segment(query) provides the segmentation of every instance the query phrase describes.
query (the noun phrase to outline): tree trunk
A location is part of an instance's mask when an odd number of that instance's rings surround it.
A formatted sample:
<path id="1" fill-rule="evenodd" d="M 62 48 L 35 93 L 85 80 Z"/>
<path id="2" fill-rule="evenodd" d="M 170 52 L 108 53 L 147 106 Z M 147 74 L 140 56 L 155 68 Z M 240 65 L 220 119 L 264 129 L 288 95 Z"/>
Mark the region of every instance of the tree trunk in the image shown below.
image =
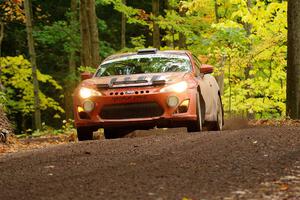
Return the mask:
<path id="1" fill-rule="evenodd" d="M 300 0 L 289 0 L 288 3 L 288 56 L 287 79 L 287 100 L 286 111 L 287 115 L 293 119 L 300 119 L 300 16 L 299 12 L 300 8 Z"/>
<path id="2" fill-rule="evenodd" d="M 220 94 L 223 95 L 224 93 L 224 68 L 226 61 L 226 56 L 224 55 L 222 55 L 219 68 L 219 74 L 220 75 L 216 76 L 216 79 L 218 83 L 220 90 Z"/>
<path id="3" fill-rule="evenodd" d="M 77 23 L 78 19 L 78 1 L 76 0 L 71 0 L 71 22 L 70 22 L 72 27 Z M 74 76 L 74 80 L 76 75 L 76 50 L 72 50 L 70 53 L 69 58 L 69 71 L 72 76 Z"/>
<path id="4" fill-rule="evenodd" d="M 254 78 L 253 77 L 253 75 L 250 75 L 250 71 L 253 69 L 253 65 L 251 61 L 249 59 L 249 64 L 248 62 L 247 66 L 244 71 L 245 80 Z M 247 34 L 247 38 L 248 36 L 249 38 L 252 33 L 252 24 L 248 23 L 245 23 L 244 26 L 244 28 Z M 250 13 L 253 6 L 253 0 L 247 0 L 247 7 Z M 253 113 L 249 113 L 247 110 L 247 118 L 249 119 L 253 119 L 255 118 L 255 114 Z M 251 42 L 250 44 L 249 42 L 249 50 L 251 50 L 252 46 Z M 250 98 L 252 96 L 248 95 L 247 94 L 246 98 Z"/>
<path id="5" fill-rule="evenodd" d="M 27 36 L 28 44 L 30 59 L 32 70 L 32 74 L 34 90 L 34 107 L 35 111 L 34 116 L 35 128 L 37 129 L 41 129 L 41 113 L 40 108 L 39 89 L 39 85 L 37 77 L 37 72 L 36 55 L 34 45 L 34 43 L 32 21 L 32 7 L 31 0 L 25 0 L 24 4 L 26 20 L 26 24 Z"/>
<path id="6" fill-rule="evenodd" d="M 0 19 L 0 91 L 3 91 L 4 89 L 4 87 L 1 80 L 2 70 L 1 64 L 2 65 L 1 61 L 2 57 L 1 59 L 2 55 L 2 43 L 4 36 L 4 21 L 3 23 Z"/>
<path id="7" fill-rule="evenodd" d="M 95 0 L 80 0 L 80 13 L 81 35 L 81 42 L 82 46 L 81 53 L 81 65 L 84 66 L 89 66 L 96 67 L 100 64 L 99 47 L 99 36 L 97 24 L 97 19 L 95 7 Z"/>
<path id="8" fill-rule="evenodd" d="M 186 45 L 186 39 L 185 35 L 181 32 L 179 34 L 179 38 L 178 43 L 179 49 L 186 49 L 187 48 Z"/>
<path id="9" fill-rule="evenodd" d="M 180 49 L 185 49 L 187 48 L 186 43 L 186 37 L 184 33 L 180 32 L 179 33 L 179 38 L 178 45 Z M 186 15 L 187 10 L 185 9 L 181 9 L 179 10 L 179 14 L 181 17 L 185 17 Z"/>
<path id="10" fill-rule="evenodd" d="M 125 48 L 126 46 L 126 17 L 124 13 L 122 13 L 121 24 L 121 49 Z M 123 4 L 126 5 L 126 0 L 122 0 Z"/>
<path id="11" fill-rule="evenodd" d="M 91 41 L 90 37 L 88 21 L 86 11 L 86 6 L 87 8 L 86 2 L 85 0 L 81 0 L 80 3 L 80 22 L 81 40 L 81 65 L 84 66 L 91 66 L 91 62 L 90 61 L 92 60 L 91 55 L 90 49 L 91 45 L 90 43 Z"/>
<path id="12" fill-rule="evenodd" d="M 98 19 L 96 15 L 96 9 L 95 0 L 89 0 L 89 9 L 90 7 L 88 14 L 90 21 L 90 26 L 91 32 L 90 30 L 91 36 L 91 44 L 92 46 L 91 51 L 93 60 L 92 61 L 92 66 L 96 67 L 96 68 L 98 67 L 100 63 L 99 46 L 99 41 L 98 24 Z"/>
<path id="13" fill-rule="evenodd" d="M 65 102 L 64 107 L 65 109 L 66 119 L 72 119 L 73 117 L 73 107 L 72 94 L 74 90 L 76 85 L 75 81 L 76 73 L 76 52 L 77 51 L 73 50 L 69 53 L 69 77 L 70 77 L 67 82 L 67 84 L 64 90 Z M 70 23 L 72 28 L 73 28 L 75 23 L 77 23 L 78 19 L 78 1 L 76 0 L 71 0 L 71 14 Z"/>
<path id="14" fill-rule="evenodd" d="M 173 9 L 170 4 L 169 1 L 171 0 L 164 0 L 165 8 L 167 11 L 172 10 Z M 169 39 L 170 40 L 166 40 L 166 46 L 170 47 L 171 49 L 173 46 L 173 41 Z M 172 30 L 167 30 L 169 29 L 165 30 L 168 32 L 165 34 L 172 34 L 173 36 Z"/>
<path id="15" fill-rule="evenodd" d="M 4 21 L 3 23 L 0 19 L 0 58 L 2 55 L 2 43 L 4 36 Z"/>
<path id="16" fill-rule="evenodd" d="M 152 0 L 152 10 L 154 19 L 153 22 L 153 47 L 158 48 L 159 50 L 160 46 L 160 31 L 159 26 L 157 22 L 157 18 L 159 15 L 159 0 Z"/>
<path id="17" fill-rule="evenodd" d="M 226 56 L 224 55 L 222 55 L 219 67 L 219 73 L 217 77 L 216 75 L 216 79 L 218 83 L 220 90 L 220 94 L 223 95 L 224 93 L 224 68 L 226 60 Z M 215 8 L 215 17 L 216 23 L 219 23 L 219 11 L 218 0 L 215 0 L 214 4 Z"/>
<path id="18" fill-rule="evenodd" d="M 218 9 L 219 11 L 218 0 L 214 0 L 216 1 L 214 2 L 215 4 L 214 3 L 215 12 L 216 23 L 219 23 L 219 18 L 220 20 L 219 13 Z"/>
<path id="19" fill-rule="evenodd" d="M 247 67 L 246 67 L 244 72 L 245 76 L 245 79 L 251 78 L 250 76 L 250 72 L 252 68 L 253 68 L 252 63 L 249 63 Z M 248 37 L 251 35 L 252 31 L 252 24 L 246 23 L 244 24 L 244 28 L 246 32 Z M 249 11 L 251 12 L 251 9 L 253 6 L 252 0 L 247 0 L 247 6 Z M 249 44 L 249 49 L 251 49 L 252 44 Z"/>

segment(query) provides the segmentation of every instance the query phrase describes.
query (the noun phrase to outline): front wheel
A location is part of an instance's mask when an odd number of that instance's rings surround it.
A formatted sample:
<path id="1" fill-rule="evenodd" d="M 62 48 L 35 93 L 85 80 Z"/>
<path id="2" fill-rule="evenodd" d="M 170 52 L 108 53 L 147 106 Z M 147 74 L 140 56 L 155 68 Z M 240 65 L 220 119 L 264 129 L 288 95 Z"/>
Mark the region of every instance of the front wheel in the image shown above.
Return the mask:
<path id="1" fill-rule="evenodd" d="M 190 132 L 198 132 L 202 131 L 202 128 L 203 122 L 201 109 L 200 96 L 199 92 L 197 92 L 196 97 L 196 108 L 197 120 L 187 127 L 187 131 Z"/>
<path id="2" fill-rule="evenodd" d="M 78 141 L 94 140 L 93 139 L 93 132 L 97 130 L 97 128 L 91 127 L 81 127 L 77 128 L 77 135 Z"/>

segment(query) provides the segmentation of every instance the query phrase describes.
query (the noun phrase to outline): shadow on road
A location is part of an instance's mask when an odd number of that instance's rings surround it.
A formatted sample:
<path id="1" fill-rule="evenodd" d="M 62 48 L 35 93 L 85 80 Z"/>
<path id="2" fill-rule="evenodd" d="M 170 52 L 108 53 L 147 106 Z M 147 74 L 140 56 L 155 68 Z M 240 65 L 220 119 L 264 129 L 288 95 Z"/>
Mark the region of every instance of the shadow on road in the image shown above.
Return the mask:
<path id="1" fill-rule="evenodd" d="M 176 133 L 187 133 L 187 132 L 186 128 L 166 128 L 164 129 L 159 129 L 141 130 L 137 130 L 125 136 L 126 138 L 143 137 L 157 135 L 175 134 Z M 225 124 L 223 128 L 223 130 L 235 130 L 246 129 L 251 127 L 249 124 L 248 120 L 240 118 L 230 118 L 232 119 L 227 119 L 225 120 Z M 208 131 L 207 130 L 204 126 L 204 132 Z"/>

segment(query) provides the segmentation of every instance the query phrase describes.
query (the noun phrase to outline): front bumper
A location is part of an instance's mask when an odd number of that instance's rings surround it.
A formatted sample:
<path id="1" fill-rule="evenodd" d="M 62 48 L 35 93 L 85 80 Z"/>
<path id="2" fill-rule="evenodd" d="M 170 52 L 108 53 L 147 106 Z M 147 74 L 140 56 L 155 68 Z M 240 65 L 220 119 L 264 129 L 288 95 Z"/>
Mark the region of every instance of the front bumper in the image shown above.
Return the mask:
<path id="1" fill-rule="evenodd" d="M 132 126 L 137 127 L 137 129 L 142 129 L 155 126 L 160 127 L 182 127 L 186 126 L 197 119 L 195 103 L 197 91 L 196 89 L 189 89 L 184 92 L 180 93 L 168 92 L 162 93 L 156 90 L 147 90 L 143 93 L 137 92 L 126 96 L 126 89 L 119 89 L 118 91 L 114 90 L 104 92 L 103 96 L 87 99 L 95 102 L 95 108 L 91 112 L 83 114 L 79 112 L 83 106 L 84 100 L 77 96 L 74 97 L 74 101 L 75 127 L 84 127 L 91 126 L 101 128 Z M 156 103 L 162 110 L 162 114 L 153 117 L 127 118 L 122 118 L 106 119 L 102 117 L 101 113 L 107 106 L 120 105 L 141 104 L 144 103 Z M 168 97 L 173 95 L 178 97 L 179 101 L 178 105 L 174 107 L 168 106 L 167 101 Z M 186 112 L 178 112 L 180 106 L 185 100 L 190 100 Z M 144 88 L 138 88 L 134 91 L 146 90 Z"/>

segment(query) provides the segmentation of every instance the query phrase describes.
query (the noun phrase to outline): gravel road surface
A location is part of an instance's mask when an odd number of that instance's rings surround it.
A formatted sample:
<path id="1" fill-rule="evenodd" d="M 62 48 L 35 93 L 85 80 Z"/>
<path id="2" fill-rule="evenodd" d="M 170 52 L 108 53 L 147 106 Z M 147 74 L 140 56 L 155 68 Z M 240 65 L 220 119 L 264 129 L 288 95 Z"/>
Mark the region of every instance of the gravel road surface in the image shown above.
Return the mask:
<path id="1" fill-rule="evenodd" d="M 57 145 L 41 149 L 4 155 L 0 155 L 0 200 L 19 199 L 56 199 L 137 199 L 164 200 L 172 199 L 176 200 L 189 199 L 197 200 L 204 199 L 287 199 L 300 200 L 300 127 L 257 127 L 237 130 L 229 130 L 221 132 L 205 132 L 194 134 L 187 134 L 184 129 L 156 130 L 138 133 L 136 137 L 112 140 L 103 140 Z"/>

